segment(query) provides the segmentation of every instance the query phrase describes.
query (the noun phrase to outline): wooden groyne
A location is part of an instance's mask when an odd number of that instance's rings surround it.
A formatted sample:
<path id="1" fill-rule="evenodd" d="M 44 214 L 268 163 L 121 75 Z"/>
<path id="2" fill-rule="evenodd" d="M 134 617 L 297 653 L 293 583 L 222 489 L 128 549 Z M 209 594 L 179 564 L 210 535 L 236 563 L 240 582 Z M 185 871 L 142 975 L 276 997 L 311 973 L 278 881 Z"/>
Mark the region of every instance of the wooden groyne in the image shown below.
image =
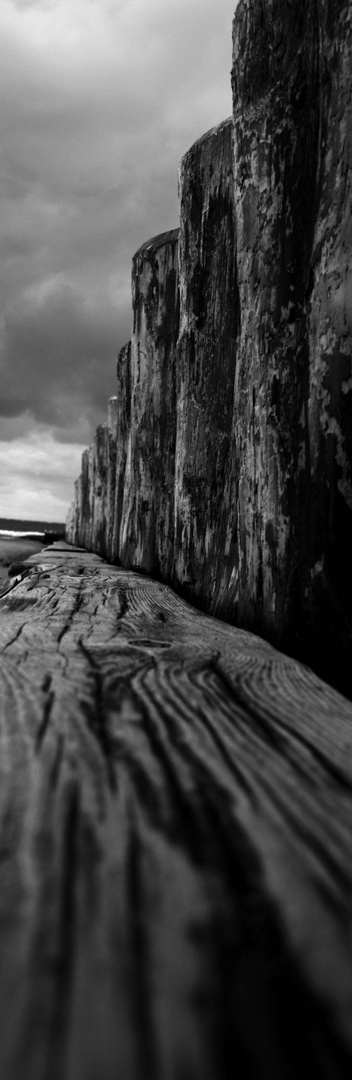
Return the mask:
<path id="1" fill-rule="evenodd" d="M 158 582 L 106 563 L 97 556 L 59 543 L 19 566 L 0 602 L 1 783 L 0 880 L 0 1080 L 223 1080 L 297 1080 L 308 1071 L 311 1079 L 352 1077 L 352 950 L 351 927 L 352 861 L 352 705 L 304 667 L 282 655 L 259 638 L 199 613 Z"/>
<path id="2" fill-rule="evenodd" d="M 107 423 L 99 426 L 90 449 L 85 451 L 67 519 L 66 539 L 133 570 L 139 569 L 162 579 L 208 613 L 266 638 L 276 647 L 306 663 L 352 696 L 352 182 L 352 0 L 239 0 L 233 21 L 232 116 L 202 136 L 183 156 L 179 170 L 180 226 L 144 242 L 132 260 L 132 338 L 118 355 L 116 396 L 109 401 Z"/>

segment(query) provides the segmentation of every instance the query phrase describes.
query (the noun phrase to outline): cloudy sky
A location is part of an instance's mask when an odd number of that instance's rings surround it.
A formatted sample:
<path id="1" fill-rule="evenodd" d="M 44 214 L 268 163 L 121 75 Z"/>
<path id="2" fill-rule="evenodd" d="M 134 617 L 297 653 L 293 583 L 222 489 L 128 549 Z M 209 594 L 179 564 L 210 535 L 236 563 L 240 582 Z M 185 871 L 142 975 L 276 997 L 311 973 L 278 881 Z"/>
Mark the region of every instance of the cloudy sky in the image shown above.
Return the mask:
<path id="1" fill-rule="evenodd" d="M 73 479 L 79 474 L 81 451 L 90 442 L 96 426 L 106 418 L 108 398 L 115 393 L 116 352 L 130 337 L 131 312 L 130 283 L 132 254 L 147 238 L 178 225 L 177 170 L 180 157 L 199 136 L 231 113 L 231 23 L 237 0 L 83 0 L 0 0 L 1 185 L 1 248 L 0 515 L 64 521 L 73 492 Z"/>

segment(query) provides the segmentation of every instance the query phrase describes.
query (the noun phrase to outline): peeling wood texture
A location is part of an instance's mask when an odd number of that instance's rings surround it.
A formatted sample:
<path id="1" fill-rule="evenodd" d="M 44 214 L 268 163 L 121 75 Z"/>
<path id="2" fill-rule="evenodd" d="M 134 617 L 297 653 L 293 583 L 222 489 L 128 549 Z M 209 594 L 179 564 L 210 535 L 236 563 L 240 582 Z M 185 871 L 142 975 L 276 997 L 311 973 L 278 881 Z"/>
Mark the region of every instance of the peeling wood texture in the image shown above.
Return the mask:
<path id="1" fill-rule="evenodd" d="M 2 1080 L 230 1080 L 300 1080 L 306 1073 L 315 1080 L 350 1080 L 352 1072 L 352 948 L 351 925 L 352 873 L 352 706 L 309 671 L 250 634 L 200 614 L 156 581 L 108 564 L 96 556 L 58 544 L 18 566 L 0 603 L 1 705 L 0 1073 Z"/>

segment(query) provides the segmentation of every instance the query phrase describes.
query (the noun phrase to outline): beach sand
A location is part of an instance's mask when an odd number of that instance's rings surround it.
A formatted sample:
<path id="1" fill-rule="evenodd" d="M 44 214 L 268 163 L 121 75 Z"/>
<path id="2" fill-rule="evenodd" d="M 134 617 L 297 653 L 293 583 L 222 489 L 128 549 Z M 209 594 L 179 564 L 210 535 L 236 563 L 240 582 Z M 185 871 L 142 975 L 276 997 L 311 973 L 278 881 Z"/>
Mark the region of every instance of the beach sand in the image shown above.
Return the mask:
<path id="1" fill-rule="evenodd" d="M 43 543 L 35 540 L 31 540 L 24 538 L 8 538 L 0 537 L 0 587 L 7 582 L 8 576 L 8 568 L 12 563 L 24 560 L 30 556 L 35 554 L 43 549 Z"/>

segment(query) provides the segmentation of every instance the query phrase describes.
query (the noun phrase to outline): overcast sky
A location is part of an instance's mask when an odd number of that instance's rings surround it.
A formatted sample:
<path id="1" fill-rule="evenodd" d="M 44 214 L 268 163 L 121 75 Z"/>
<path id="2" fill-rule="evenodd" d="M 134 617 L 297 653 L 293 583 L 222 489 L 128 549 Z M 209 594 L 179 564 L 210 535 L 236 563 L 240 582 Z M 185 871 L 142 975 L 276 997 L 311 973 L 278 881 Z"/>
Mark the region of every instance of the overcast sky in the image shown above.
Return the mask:
<path id="1" fill-rule="evenodd" d="M 1 250 L 0 515 L 64 521 L 73 493 L 73 481 L 80 471 L 81 450 L 90 442 L 96 426 L 106 418 L 108 398 L 115 393 L 116 355 L 130 335 L 131 315 L 130 279 L 132 254 L 147 238 L 178 225 L 177 172 L 180 157 L 201 134 L 231 114 L 231 24 L 237 0 L 86 0 L 0 0 L 1 181 Z"/>

